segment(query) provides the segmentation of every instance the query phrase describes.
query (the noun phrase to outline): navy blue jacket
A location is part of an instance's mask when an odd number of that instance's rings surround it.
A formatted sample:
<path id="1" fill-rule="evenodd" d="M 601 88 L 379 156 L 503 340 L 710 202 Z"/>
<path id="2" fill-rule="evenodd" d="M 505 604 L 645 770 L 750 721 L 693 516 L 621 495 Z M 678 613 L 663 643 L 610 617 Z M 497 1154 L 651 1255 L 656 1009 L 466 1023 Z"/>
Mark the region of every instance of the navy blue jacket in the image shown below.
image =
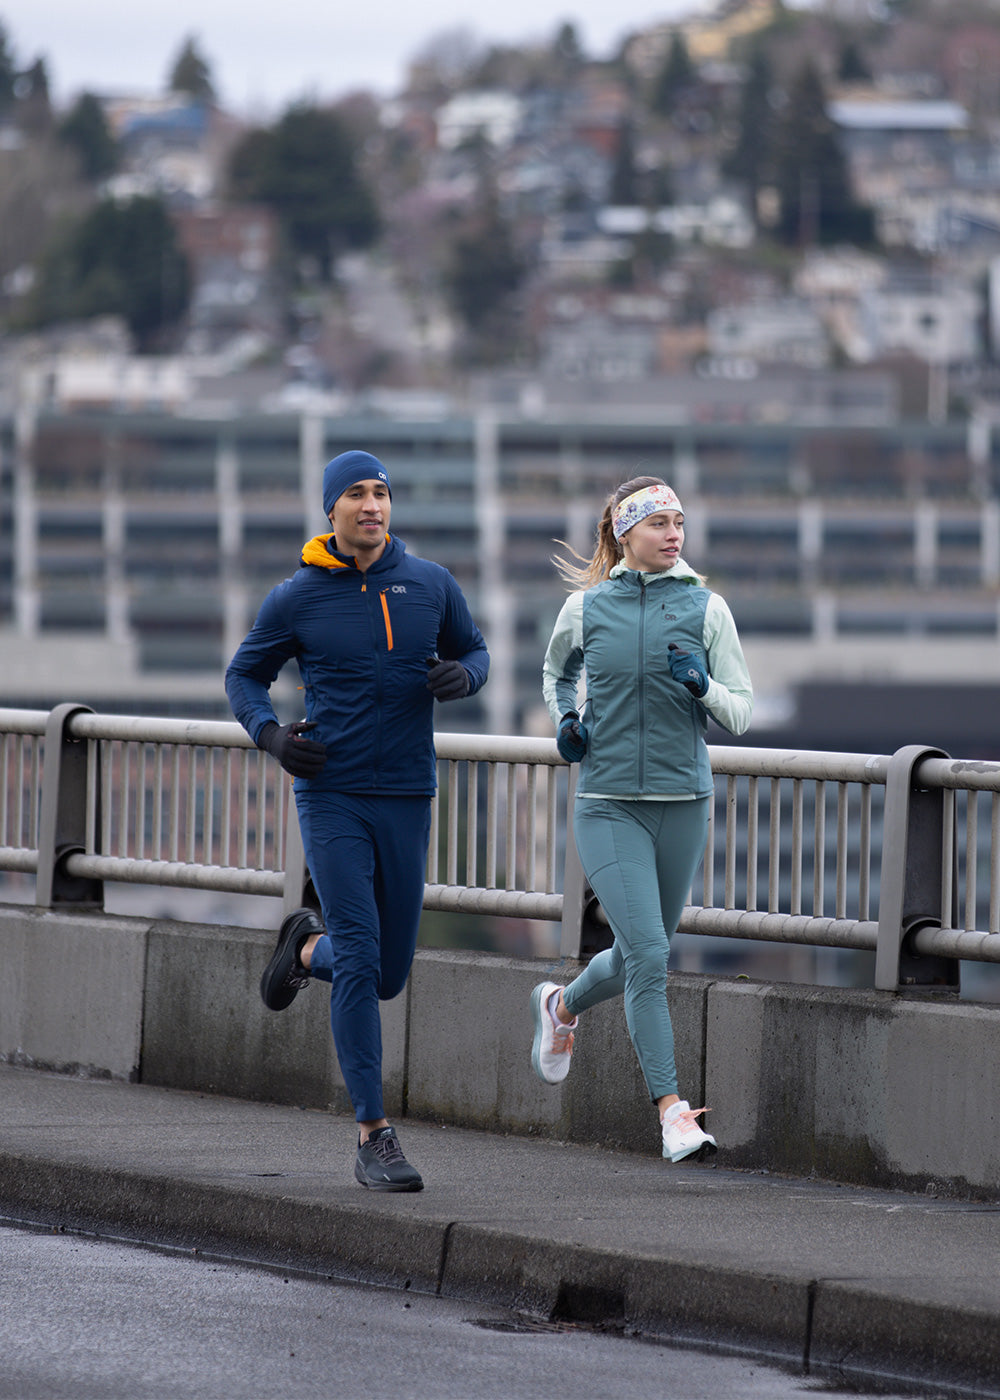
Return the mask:
<path id="1" fill-rule="evenodd" d="M 433 794 L 436 789 L 436 758 L 433 740 L 433 698 L 426 686 L 427 658 L 436 652 L 443 660 L 458 659 L 469 673 L 469 695 L 480 689 L 488 677 L 489 659 L 486 644 L 451 573 L 438 564 L 408 555 L 402 541 L 390 535 L 382 556 L 362 573 L 351 557 L 334 553 L 332 534 L 313 538 L 304 548 L 299 570 L 267 594 L 253 627 L 226 669 L 226 690 L 234 714 L 256 743 L 263 726 L 276 720 L 268 690 L 285 663 L 295 657 L 303 681 L 306 717 L 317 725 L 308 737 L 327 745 L 327 766 L 313 782 L 334 790 L 383 794 Z"/>

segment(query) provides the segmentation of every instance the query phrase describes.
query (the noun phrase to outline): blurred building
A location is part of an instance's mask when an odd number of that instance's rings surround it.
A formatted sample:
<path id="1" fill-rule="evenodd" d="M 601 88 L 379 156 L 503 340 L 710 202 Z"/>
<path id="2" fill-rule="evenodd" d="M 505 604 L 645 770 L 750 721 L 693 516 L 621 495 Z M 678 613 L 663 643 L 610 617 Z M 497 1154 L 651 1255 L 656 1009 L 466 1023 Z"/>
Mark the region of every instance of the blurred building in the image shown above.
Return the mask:
<path id="1" fill-rule="evenodd" d="M 303 541 L 326 527 L 320 503 L 322 465 L 339 451 L 361 444 L 387 461 L 393 480 L 393 528 L 414 552 L 444 563 L 457 577 L 488 637 L 495 664 L 489 685 L 453 721 L 497 732 L 549 731 L 541 711 L 539 675 L 545 644 L 565 591 L 550 561 L 562 542 L 589 556 L 602 500 L 621 479 L 640 473 L 662 475 L 676 486 L 687 511 L 686 557 L 728 598 L 744 638 L 758 693 L 756 742 L 778 742 L 808 728 L 809 746 L 864 748 L 865 705 L 859 705 L 853 743 L 843 724 L 827 746 L 801 707 L 810 685 L 935 687 L 953 696 L 951 723 L 963 735 L 958 689 L 996 688 L 1000 674 L 1000 437 L 986 417 L 964 424 L 900 423 L 835 404 L 769 421 L 698 417 L 689 404 L 623 403 L 623 385 L 608 393 L 614 409 L 582 394 L 576 405 L 545 403 L 536 384 L 535 395 L 436 420 L 239 413 L 202 418 L 124 411 L 22 413 L 0 427 L 0 651 L 4 657 L 2 703 L 34 708 L 73 698 L 102 709 L 226 716 L 221 674 L 268 588 L 295 569 Z M 283 697 L 297 705 L 292 676 Z M 971 753 L 950 734 L 951 751 Z"/>

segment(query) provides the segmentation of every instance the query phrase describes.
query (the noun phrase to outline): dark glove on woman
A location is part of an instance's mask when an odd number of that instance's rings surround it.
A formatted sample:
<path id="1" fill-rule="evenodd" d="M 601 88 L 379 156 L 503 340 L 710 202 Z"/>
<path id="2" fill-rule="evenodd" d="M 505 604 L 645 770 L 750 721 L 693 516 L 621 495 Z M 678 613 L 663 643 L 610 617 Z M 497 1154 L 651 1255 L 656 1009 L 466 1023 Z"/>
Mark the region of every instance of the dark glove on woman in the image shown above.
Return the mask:
<path id="1" fill-rule="evenodd" d="M 427 687 L 438 701 L 445 702 L 462 698 L 468 694 L 470 681 L 468 673 L 462 664 L 456 660 L 442 661 L 436 657 L 428 658 Z"/>
<path id="2" fill-rule="evenodd" d="M 668 649 L 668 662 L 672 677 L 687 688 L 696 698 L 701 698 L 707 693 L 709 681 L 705 668 L 695 656 L 679 649 L 676 643 L 670 643 Z"/>
<path id="3" fill-rule="evenodd" d="M 310 778 L 317 776 L 326 765 L 327 753 L 325 745 L 317 741 L 300 736 L 316 727 L 314 722 L 300 721 L 281 726 L 274 722 L 267 723 L 258 736 L 257 745 L 272 755 L 286 772 L 295 777 Z"/>
<path id="4" fill-rule="evenodd" d="M 556 742 L 559 753 L 569 763 L 581 761 L 587 750 L 588 734 L 586 729 L 575 712 L 567 712 L 562 718 L 557 729 Z"/>

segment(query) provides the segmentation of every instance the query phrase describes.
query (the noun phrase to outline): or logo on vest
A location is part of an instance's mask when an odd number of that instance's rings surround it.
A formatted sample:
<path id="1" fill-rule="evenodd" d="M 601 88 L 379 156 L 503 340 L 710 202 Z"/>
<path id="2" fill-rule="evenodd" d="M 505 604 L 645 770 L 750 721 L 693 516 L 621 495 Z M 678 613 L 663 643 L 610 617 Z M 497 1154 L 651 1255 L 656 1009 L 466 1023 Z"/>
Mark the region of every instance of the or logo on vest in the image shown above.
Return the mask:
<path id="1" fill-rule="evenodd" d="M 395 594 L 405 594 L 407 591 L 406 586 L 402 585 L 393 585 L 390 590 Z"/>

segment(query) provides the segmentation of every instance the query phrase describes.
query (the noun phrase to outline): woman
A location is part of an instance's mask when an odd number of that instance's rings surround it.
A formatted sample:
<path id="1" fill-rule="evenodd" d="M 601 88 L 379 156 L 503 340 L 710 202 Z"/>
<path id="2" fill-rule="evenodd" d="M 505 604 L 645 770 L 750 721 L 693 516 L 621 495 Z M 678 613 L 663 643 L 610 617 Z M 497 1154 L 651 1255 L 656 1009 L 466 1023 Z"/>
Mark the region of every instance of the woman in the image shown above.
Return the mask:
<path id="1" fill-rule="evenodd" d="M 567 1076 L 579 1012 L 623 993 L 627 1024 L 649 1093 L 659 1113 L 663 1155 L 673 1161 L 716 1150 L 716 1140 L 696 1121 L 707 1109 L 693 1109 L 679 1097 L 666 983 L 670 935 L 676 930 L 706 839 L 713 783 L 706 743 L 707 714 L 736 736 L 748 728 L 752 711 L 752 687 L 733 618 L 726 603 L 682 559 L 684 511 L 674 491 L 659 478 L 641 477 L 622 484 L 608 500 L 599 524 L 596 552 L 579 566 L 557 559 L 562 576 L 577 587 L 560 610 L 545 657 L 542 690 L 556 729 L 559 752 L 567 761 L 580 763 L 574 819 L 576 841 L 585 873 L 610 922 L 615 941 L 566 987 L 544 981 L 532 991 L 534 1071 L 547 1083 L 559 1083 Z M 577 682 L 585 669 L 587 696 L 582 718 L 577 708 Z"/>

